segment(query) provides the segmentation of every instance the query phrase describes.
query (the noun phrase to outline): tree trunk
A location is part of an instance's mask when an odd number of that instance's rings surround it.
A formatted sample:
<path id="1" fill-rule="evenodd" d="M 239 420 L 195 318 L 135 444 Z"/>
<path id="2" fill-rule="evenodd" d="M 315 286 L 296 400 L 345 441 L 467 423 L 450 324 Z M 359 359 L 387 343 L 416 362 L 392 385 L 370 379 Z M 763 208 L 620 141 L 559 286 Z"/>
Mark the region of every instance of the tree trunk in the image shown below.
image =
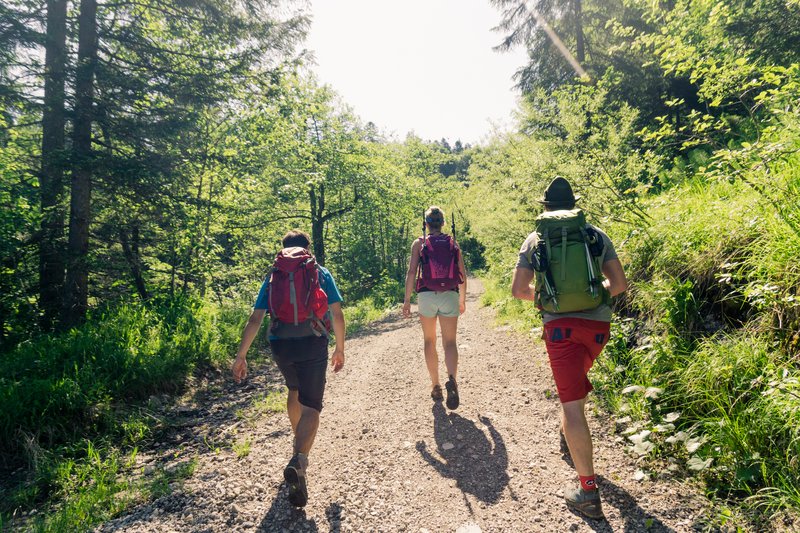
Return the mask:
<path id="1" fill-rule="evenodd" d="M 324 189 L 324 185 L 320 185 L 319 191 L 315 190 L 313 185 L 309 190 L 309 195 L 311 210 L 312 239 L 313 251 L 317 263 L 324 266 L 325 262 L 324 230 L 325 220 L 322 214 L 325 206 Z"/>
<path id="2" fill-rule="evenodd" d="M 47 0 L 47 24 L 45 42 L 44 102 L 42 120 L 41 168 L 39 176 L 41 209 L 42 217 L 41 223 L 42 237 L 39 253 L 39 289 L 42 314 L 41 325 L 44 330 L 51 331 L 61 311 L 65 268 L 63 248 L 65 210 L 64 205 L 65 88 L 67 0 Z"/>
<path id="3" fill-rule="evenodd" d="M 584 34 L 582 24 L 582 0 L 574 0 L 576 32 L 576 59 L 581 66 L 583 67 L 585 63 L 585 51 Z"/>
<path id="4" fill-rule="evenodd" d="M 97 29 L 96 24 L 97 4 L 96 0 L 81 0 L 79 17 L 78 56 L 75 87 L 75 117 L 73 133 L 73 170 L 72 175 L 66 285 L 65 290 L 65 325 L 70 326 L 80 323 L 85 317 L 88 305 L 88 261 L 92 166 L 92 137 L 94 78 L 97 50 Z"/>
<path id="5" fill-rule="evenodd" d="M 134 225 L 131 231 L 130 239 L 125 228 L 120 228 L 120 241 L 126 261 L 127 261 L 138 293 L 143 301 L 149 300 L 149 295 L 147 291 L 142 271 L 141 257 L 139 253 L 139 236 L 138 227 Z"/>

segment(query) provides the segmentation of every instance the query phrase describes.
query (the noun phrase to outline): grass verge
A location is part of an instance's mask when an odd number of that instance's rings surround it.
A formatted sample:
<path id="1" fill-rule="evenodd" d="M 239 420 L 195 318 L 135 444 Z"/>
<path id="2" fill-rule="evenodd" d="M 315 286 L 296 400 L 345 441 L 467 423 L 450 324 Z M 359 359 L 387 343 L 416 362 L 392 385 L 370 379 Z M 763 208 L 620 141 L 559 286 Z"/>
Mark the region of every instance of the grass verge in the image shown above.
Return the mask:
<path id="1" fill-rule="evenodd" d="M 617 316 L 612 326 L 612 338 L 590 374 L 600 401 L 613 415 L 630 452 L 643 460 L 637 477 L 694 477 L 701 480 L 716 504 L 712 527 L 755 529 L 782 529 L 795 518 L 800 507 L 800 332 L 800 265 L 800 237 L 776 214 L 775 209 L 744 184 L 694 181 L 650 199 L 646 210 L 653 219 L 646 232 L 621 225 L 608 227 L 632 282 L 630 290 L 616 302 Z M 537 326 L 531 305 L 511 299 L 507 277 L 490 274 L 483 302 L 496 308 L 499 320 L 524 331 Z M 795 191 L 798 182 L 783 186 Z"/>
<path id="2" fill-rule="evenodd" d="M 21 344 L 0 359 L 0 441 L 8 471 L 0 488 L 0 521 L 6 525 L 26 527 L 38 531 L 70 531 L 86 529 L 114 517 L 133 504 L 164 492 L 166 485 L 191 474 L 192 468 L 149 476 L 148 481 L 137 480 L 129 474 L 139 446 L 146 446 L 167 424 L 147 408 L 150 397 L 180 392 L 196 369 L 226 364 L 246 317 L 246 311 L 190 299 L 154 301 L 146 305 L 127 305 L 92 316 L 86 324 L 65 334 L 40 337 Z"/>

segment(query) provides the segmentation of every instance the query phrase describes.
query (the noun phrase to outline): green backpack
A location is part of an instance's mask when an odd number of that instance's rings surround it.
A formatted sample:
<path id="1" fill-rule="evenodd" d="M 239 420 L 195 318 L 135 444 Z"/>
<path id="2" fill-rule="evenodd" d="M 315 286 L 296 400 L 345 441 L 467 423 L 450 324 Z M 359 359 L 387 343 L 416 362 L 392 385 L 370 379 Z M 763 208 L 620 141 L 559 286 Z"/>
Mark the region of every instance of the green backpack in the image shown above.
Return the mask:
<path id="1" fill-rule="evenodd" d="M 536 231 L 539 237 L 538 245 L 532 252 L 530 259 L 535 271 L 535 303 L 539 309 L 552 313 L 567 313 L 594 309 L 610 300 L 607 290 L 603 287 L 600 260 L 603 250 L 602 236 L 586 224 L 584 213 L 579 209 L 568 210 L 546 211 L 536 218 Z"/>

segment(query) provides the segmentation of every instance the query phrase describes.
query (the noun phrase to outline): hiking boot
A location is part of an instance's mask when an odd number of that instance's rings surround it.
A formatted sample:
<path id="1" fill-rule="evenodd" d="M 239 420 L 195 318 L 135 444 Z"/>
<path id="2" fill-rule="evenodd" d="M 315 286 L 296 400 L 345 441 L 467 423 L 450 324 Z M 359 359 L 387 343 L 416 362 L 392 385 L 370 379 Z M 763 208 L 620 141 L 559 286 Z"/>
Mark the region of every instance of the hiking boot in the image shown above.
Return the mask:
<path id="1" fill-rule="evenodd" d="M 431 397 L 433 401 L 438 402 L 442 401 L 444 399 L 442 390 L 441 385 L 438 384 L 433 386 L 431 394 Z"/>
<path id="2" fill-rule="evenodd" d="M 599 492 L 597 489 L 588 491 L 583 489 L 579 484 L 577 487 L 571 486 L 564 490 L 564 497 L 568 507 L 587 517 L 594 519 L 604 519 Z"/>
<path id="3" fill-rule="evenodd" d="M 447 391 L 447 395 L 446 406 L 452 410 L 456 409 L 459 405 L 459 401 L 458 388 L 454 377 L 450 375 L 448 380 L 445 385 Z"/>
<path id="4" fill-rule="evenodd" d="M 284 470 L 284 477 L 288 491 L 288 499 L 291 504 L 296 507 L 304 507 L 308 500 L 308 496 L 305 473 L 305 468 L 307 461 L 303 455 L 298 453 L 294 455 Z"/>

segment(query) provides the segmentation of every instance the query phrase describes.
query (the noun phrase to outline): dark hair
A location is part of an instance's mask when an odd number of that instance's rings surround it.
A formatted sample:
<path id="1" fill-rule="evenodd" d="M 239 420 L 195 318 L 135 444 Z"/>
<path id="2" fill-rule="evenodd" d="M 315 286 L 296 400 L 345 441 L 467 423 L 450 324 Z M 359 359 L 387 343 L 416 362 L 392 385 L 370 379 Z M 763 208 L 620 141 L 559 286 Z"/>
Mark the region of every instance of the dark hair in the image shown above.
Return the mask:
<path id="1" fill-rule="evenodd" d="M 310 236 L 302 230 L 296 229 L 291 230 L 283 237 L 282 242 L 284 248 L 295 247 L 308 248 L 310 244 Z"/>
<path id="2" fill-rule="evenodd" d="M 426 210 L 425 215 L 425 221 L 429 229 L 435 231 L 440 231 L 443 225 L 444 225 L 445 217 L 443 210 L 437 206 L 431 206 Z"/>

